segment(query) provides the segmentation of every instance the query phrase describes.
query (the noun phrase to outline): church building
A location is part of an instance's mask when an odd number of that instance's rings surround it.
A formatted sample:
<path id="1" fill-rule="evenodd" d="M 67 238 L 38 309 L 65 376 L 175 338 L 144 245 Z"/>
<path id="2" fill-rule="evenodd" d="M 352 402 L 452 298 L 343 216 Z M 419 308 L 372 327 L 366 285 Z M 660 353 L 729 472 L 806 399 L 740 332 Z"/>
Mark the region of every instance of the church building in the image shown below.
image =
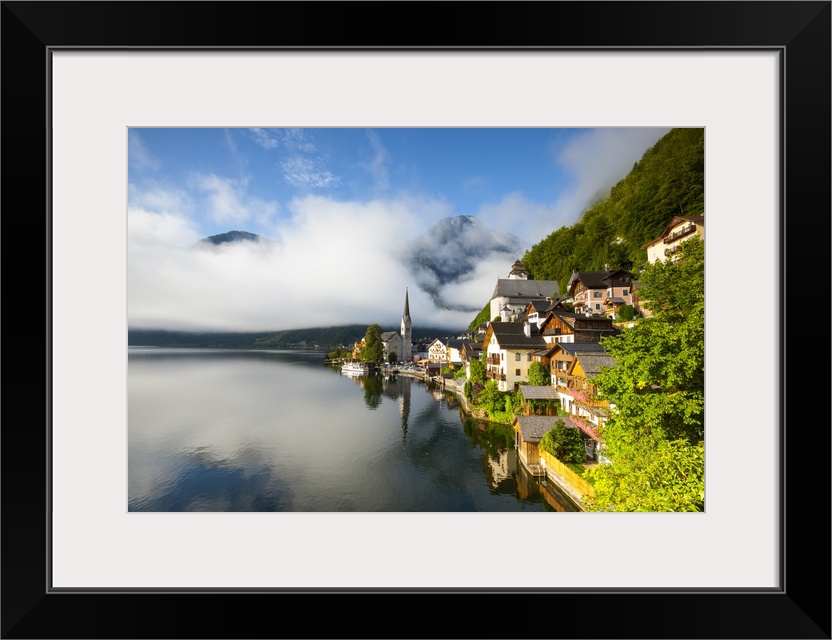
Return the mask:
<path id="1" fill-rule="evenodd" d="M 412 321 L 410 315 L 408 293 L 406 288 L 406 293 L 403 313 L 401 323 L 400 334 L 393 331 L 387 332 L 383 332 L 381 336 L 384 349 L 384 357 L 386 361 L 391 353 L 395 353 L 398 361 L 412 362 Z"/>
<path id="2" fill-rule="evenodd" d="M 496 285 L 490 301 L 490 321 L 499 315 L 503 321 L 508 321 L 514 316 L 523 312 L 530 302 L 535 300 L 542 301 L 558 299 L 559 291 L 558 281 L 552 280 L 528 280 L 528 272 L 520 260 L 516 260 L 512 266 L 508 278 L 499 278 Z"/>

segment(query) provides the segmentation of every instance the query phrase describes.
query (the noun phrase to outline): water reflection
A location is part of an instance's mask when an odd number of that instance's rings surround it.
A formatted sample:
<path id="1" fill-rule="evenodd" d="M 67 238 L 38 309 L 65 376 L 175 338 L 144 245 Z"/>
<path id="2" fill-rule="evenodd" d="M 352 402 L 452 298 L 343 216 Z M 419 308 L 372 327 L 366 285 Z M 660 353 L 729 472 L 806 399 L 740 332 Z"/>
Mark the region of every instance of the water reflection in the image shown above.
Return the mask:
<path id="1" fill-rule="evenodd" d="M 323 355 L 316 352 L 238 352 L 215 350 L 131 350 L 128 369 L 129 511 L 436 511 L 574 511 L 539 479 L 529 477 L 517 461 L 512 428 L 467 418 L 461 413 L 457 397 L 408 376 L 363 375 L 350 377 L 322 363 Z"/>

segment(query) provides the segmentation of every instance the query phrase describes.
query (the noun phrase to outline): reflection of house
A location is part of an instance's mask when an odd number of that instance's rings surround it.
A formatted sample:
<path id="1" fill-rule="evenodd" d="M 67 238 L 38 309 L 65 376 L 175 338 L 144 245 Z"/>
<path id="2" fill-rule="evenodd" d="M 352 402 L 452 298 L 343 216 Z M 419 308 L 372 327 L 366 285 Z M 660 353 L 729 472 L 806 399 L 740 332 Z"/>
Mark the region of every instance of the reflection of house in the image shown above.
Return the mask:
<path id="1" fill-rule="evenodd" d="M 674 216 L 667 225 L 659 237 L 647 243 L 642 247 L 647 250 L 648 262 L 653 263 L 658 261 L 675 260 L 679 258 L 675 255 L 678 251 L 680 244 L 696 234 L 704 240 L 704 215 L 698 216 Z"/>
<path id="2" fill-rule="evenodd" d="M 486 378 L 497 381 L 499 389 L 503 391 L 513 390 L 516 383 L 528 381 L 528 369 L 533 360 L 533 353 L 546 347 L 546 343 L 540 335 L 531 335 L 530 325 L 523 323 L 493 322 L 489 325 L 482 348 L 487 351 L 486 366 Z"/>
<path id="3" fill-rule="evenodd" d="M 518 260 L 513 264 L 508 278 L 502 278 L 498 279 L 490 301 L 490 321 L 499 316 L 505 321 L 522 312 L 532 300 L 549 301 L 558 296 L 559 286 L 556 280 L 530 280 L 523 264 Z"/>
<path id="4" fill-rule="evenodd" d="M 511 480 L 516 470 L 516 458 L 507 450 L 502 450 L 497 453 L 496 457 L 486 454 L 482 456 L 483 467 L 489 487 L 496 490 L 499 484 L 507 480 Z"/>

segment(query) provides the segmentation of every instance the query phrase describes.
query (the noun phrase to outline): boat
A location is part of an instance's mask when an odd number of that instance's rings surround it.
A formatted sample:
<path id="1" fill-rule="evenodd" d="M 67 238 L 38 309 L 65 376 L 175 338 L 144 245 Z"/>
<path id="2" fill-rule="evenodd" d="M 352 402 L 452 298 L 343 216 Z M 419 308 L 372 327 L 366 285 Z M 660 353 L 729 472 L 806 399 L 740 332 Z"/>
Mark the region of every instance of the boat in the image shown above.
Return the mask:
<path id="1" fill-rule="evenodd" d="M 347 373 L 370 373 L 372 370 L 371 366 L 367 363 L 359 362 L 346 362 L 342 364 L 341 371 Z"/>

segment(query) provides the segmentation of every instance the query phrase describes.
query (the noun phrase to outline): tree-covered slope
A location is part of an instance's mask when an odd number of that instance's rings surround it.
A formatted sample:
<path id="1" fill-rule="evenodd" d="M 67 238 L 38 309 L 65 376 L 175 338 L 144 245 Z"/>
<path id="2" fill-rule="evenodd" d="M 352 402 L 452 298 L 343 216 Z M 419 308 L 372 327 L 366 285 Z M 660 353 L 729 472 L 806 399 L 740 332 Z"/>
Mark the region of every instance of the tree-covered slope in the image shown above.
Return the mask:
<path id="1" fill-rule="evenodd" d="M 644 244 L 660 235 L 666 225 L 674 215 L 699 215 L 704 213 L 704 128 L 680 128 L 673 129 L 647 150 L 628 175 L 613 187 L 607 198 L 588 209 L 576 224 L 556 230 L 525 253 L 522 261 L 534 279 L 553 279 L 558 281 L 563 292 L 573 271 L 601 270 L 605 266 L 636 269 L 646 262 Z"/>

